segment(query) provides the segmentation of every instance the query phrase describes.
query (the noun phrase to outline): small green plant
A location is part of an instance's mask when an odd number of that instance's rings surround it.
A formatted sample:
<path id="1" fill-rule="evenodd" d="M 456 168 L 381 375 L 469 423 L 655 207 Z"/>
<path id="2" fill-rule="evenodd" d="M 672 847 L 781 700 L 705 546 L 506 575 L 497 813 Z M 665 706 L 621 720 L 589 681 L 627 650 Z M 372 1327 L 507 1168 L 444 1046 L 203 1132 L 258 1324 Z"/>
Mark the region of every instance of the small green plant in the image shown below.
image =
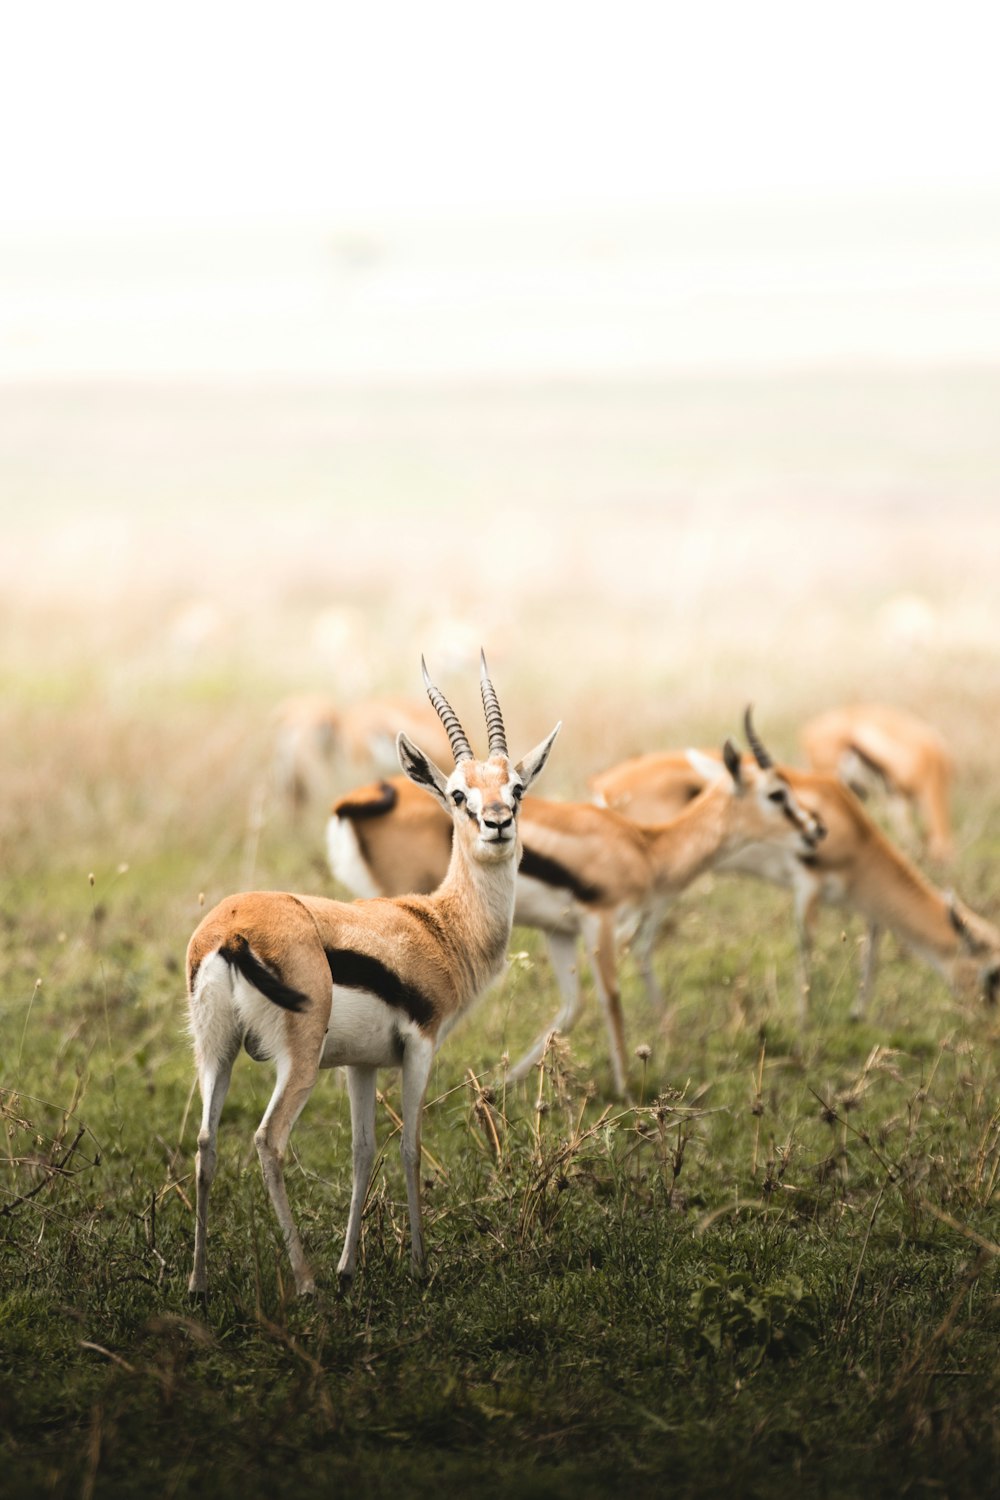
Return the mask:
<path id="1" fill-rule="evenodd" d="M 690 1299 L 702 1352 L 747 1361 L 754 1368 L 765 1360 L 787 1358 L 805 1353 L 819 1336 L 819 1307 L 816 1297 L 805 1289 L 802 1279 L 793 1274 L 762 1285 L 749 1272 L 731 1271 L 716 1264 L 700 1277 Z"/>

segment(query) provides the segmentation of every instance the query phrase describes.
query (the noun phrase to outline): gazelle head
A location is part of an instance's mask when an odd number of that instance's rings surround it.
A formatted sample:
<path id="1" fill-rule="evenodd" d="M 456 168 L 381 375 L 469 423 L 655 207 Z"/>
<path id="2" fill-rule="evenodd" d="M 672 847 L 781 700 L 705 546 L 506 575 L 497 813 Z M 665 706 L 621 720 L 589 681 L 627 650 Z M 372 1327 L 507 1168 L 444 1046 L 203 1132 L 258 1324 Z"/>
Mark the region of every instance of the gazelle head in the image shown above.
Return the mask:
<path id="1" fill-rule="evenodd" d="M 755 761 L 742 758 L 733 741 L 727 738 L 722 751 L 722 762 L 695 750 L 688 750 L 687 756 L 694 768 L 711 784 L 728 784 L 734 798 L 741 799 L 742 827 L 747 840 L 754 837 L 773 842 L 784 832 L 794 852 L 806 857 L 812 854 L 826 834 L 826 829 L 821 819 L 798 800 L 787 778 L 774 762 L 754 729 L 751 704 L 745 711 L 744 728 Z"/>
<path id="2" fill-rule="evenodd" d="M 513 859 L 519 853 L 518 820 L 521 797 L 543 769 L 562 723 L 515 765 L 509 756 L 502 716 L 482 652 L 480 683 L 488 733 L 489 753 L 486 761 L 477 761 L 456 713 L 431 680 L 422 658 L 423 679 L 427 693 L 447 732 L 455 760 L 455 767 L 448 776 L 402 732 L 396 739 L 401 768 L 412 781 L 426 788 L 452 818 L 456 841 L 472 859 L 485 864 Z"/>
<path id="3" fill-rule="evenodd" d="M 947 898 L 950 923 L 960 942 L 960 958 L 974 963 L 979 990 L 988 1005 L 995 1005 L 1000 997 L 1000 934 L 994 926 L 965 907 L 952 892 Z"/>

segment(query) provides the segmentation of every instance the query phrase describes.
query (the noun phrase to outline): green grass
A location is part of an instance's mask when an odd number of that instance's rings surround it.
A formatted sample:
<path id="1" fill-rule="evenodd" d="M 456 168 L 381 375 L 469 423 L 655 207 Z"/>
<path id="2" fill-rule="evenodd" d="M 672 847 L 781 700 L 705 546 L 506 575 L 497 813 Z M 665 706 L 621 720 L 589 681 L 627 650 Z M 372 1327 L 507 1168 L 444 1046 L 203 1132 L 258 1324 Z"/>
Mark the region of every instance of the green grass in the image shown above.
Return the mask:
<path id="1" fill-rule="evenodd" d="M 399 1079 L 386 1073 L 358 1278 L 347 1300 L 334 1286 L 350 1194 L 348 1102 L 336 1076 L 322 1077 L 293 1135 L 287 1183 L 321 1292 L 299 1303 L 251 1141 L 272 1086 L 269 1068 L 240 1059 L 223 1119 L 209 1235 L 210 1301 L 188 1302 L 197 1103 L 184 1014 L 184 947 L 204 908 L 243 885 L 326 891 L 321 802 L 298 825 L 273 801 L 258 826 L 275 701 L 291 691 L 330 691 L 337 701 L 418 689 L 422 649 L 478 741 L 476 674 L 446 663 L 453 619 L 486 643 L 515 749 L 537 742 L 560 716 L 565 727 L 539 792 L 582 798 L 587 774 L 639 750 L 722 743 L 750 698 L 774 754 L 793 757 L 805 715 L 859 695 L 904 703 L 942 728 L 956 752 L 959 893 L 984 916 L 1000 914 L 997 605 L 997 371 L 645 384 L 387 392 L 325 389 L 13 391 L 0 454 L 8 531 L 0 605 L 0 1488 L 17 1497 L 272 1497 L 276 1494 L 434 1495 L 465 1487 L 518 1496 L 983 1496 L 1000 1466 L 998 1020 L 887 941 L 869 1020 L 850 1024 L 860 927 L 831 912 L 822 921 L 809 1026 L 797 1024 L 789 898 L 760 885 L 717 877 L 685 895 L 658 961 L 671 1022 L 650 1011 L 628 957 L 621 970 L 628 1031 L 634 1108 L 613 1099 L 605 1031 L 590 986 L 579 1026 L 524 1086 L 506 1090 L 500 1059 L 524 1049 L 558 1005 L 539 941 L 518 931 L 510 974 L 442 1048 L 427 1093 L 424 1172 L 429 1279 L 412 1280 L 397 1135 Z"/>
<path id="2" fill-rule="evenodd" d="M 205 705 L 188 704 L 185 721 L 142 733 L 129 787 L 113 786 L 131 737 L 70 737 L 93 794 L 81 809 L 56 774 L 33 836 L 12 849 L 2 922 L 4 1157 L 0 1165 L 0 1470 L 19 1496 L 308 1494 L 339 1483 L 362 1495 L 431 1494 L 459 1483 L 516 1495 L 981 1493 L 991 1488 L 1000 1456 L 996 1181 L 1000 1171 L 996 1021 L 889 945 L 869 1022 L 849 1024 L 856 930 L 831 914 L 824 922 L 811 1025 L 795 1024 L 788 901 L 763 887 L 721 879 L 685 898 L 659 964 L 674 1017 L 667 1029 L 647 1006 L 628 958 L 622 963 L 630 1040 L 651 1050 L 631 1060 L 634 1107 L 613 1100 L 603 1026 L 591 994 L 579 1027 L 525 1086 L 507 1090 L 499 1058 L 525 1045 L 556 1008 L 554 985 L 534 934 L 516 932 L 511 972 L 439 1054 L 427 1094 L 424 1171 L 430 1272 L 424 1284 L 410 1278 L 404 1189 L 391 1110 L 399 1107 L 398 1077 L 387 1073 L 358 1280 L 346 1300 L 334 1288 L 350 1188 L 347 1098 L 334 1075 L 322 1078 L 293 1136 L 288 1189 L 322 1287 L 316 1299 L 298 1303 L 251 1142 L 270 1090 L 270 1069 L 240 1060 L 224 1118 L 209 1238 L 211 1297 L 204 1307 L 188 1301 L 196 1111 L 183 1011 L 182 949 L 201 907 L 238 882 L 252 769 L 229 776 L 233 797 L 214 806 L 183 746 Z M 298 833 L 273 810 L 255 853 L 258 883 L 322 888 L 317 826 Z M 988 870 L 997 850 L 981 831 L 976 870 Z M 231 741 L 220 731 L 213 742 L 221 773 Z"/>

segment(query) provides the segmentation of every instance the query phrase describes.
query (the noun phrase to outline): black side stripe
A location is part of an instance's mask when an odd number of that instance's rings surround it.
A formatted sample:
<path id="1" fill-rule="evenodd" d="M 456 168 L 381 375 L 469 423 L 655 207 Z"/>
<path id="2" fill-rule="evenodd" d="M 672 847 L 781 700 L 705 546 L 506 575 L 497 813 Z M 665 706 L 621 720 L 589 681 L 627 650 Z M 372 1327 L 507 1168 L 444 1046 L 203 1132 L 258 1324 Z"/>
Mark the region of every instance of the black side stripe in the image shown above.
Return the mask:
<path id="1" fill-rule="evenodd" d="M 397 789 L 383 779 L 378 785 L 378 796 L 371 796 L 364 800 L 359 798 L 355 800 L 357 794 L 349 794 L 335 804 L 333 810 L 336 816 L 356 821 L 380 816 L 392 810 L 398 801 Z"/>
<path id="2" fill-rule="evenodd" d="M 579 901 L 590 904 L 599 901 L 603 895 L 602 888 L 584 881 L 560 863 L 525 846 L 519 868 L 521 874 L 556 888 L 569 890 Z"/>
<path id="3" fill-rule="evenodd" d="M 426 1025 L 433 1017 L 434 1007 L 426 995 L 376 958 L 352 949 L 331 947 L 325 949 L 333 983 L 346 988 L 360 989 L 372 994 L 394 1008 L 401 1009 L 408 1017 L 419 1025 Z"/>
<path id="4" fill-rule="evenodd" d="M 236 934 L 230 941 L 220 947 L 219 954 L 225 961 L 240 972 L 244 978 L 269 1000 L 287 1010 L 298 1012 L 308 1007 L 310 999 L 301 992 L 285 984 L 280 977 L 260 962 L 252 952 L 244 935 Z"/>

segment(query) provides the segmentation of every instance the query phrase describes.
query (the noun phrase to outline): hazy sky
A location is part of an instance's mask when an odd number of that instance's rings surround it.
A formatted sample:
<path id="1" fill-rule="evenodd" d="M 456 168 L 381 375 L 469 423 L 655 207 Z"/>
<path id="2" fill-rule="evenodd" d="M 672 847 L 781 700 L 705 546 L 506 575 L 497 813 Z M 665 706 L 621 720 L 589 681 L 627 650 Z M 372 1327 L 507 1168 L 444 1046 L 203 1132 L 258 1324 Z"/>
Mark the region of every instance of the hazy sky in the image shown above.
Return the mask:
<path id="1" fill-rule="evenodd" d="M 698 357 L 721 360 L 775 359 L 893 355 L 990 358 L 1000 344 L 987 325 L 1000 306 L 1000 94 L 995 79 L 1000 25 L 990 4 L 870 0 L 842 3 L 571 4 L 361 0 L 357 4 L 91 1 L 34 0 L 5 17 L 0 62 L 0 372 L 265 369 L 532 368 L 648 368 Z M 881 207 L 896 199 L 925 206 L 895 222 Z M 644 215 L 672 215 L 654 245 Z M 695 216 L 691 243 L 677 245 L 686 205 Z M 558 241 L 559 219 L 588 227 Z M 530 219 L 543 211 L 549 226 L 536 237 Z"/>
<path id="2" fill-rule="evenodd" d="M 157 5 L 129 0 L 33 0 L 5 18 L 0 66 L 0 220 L 7 226 L 300 217 L 329 219 L 373 211 L 662 199 L 673 195 L 1000 184 L 1000 118 L 995 70 L 1000 27 L 993 5 L 889 0 L 774 3 L 522 3 L 488 6 L 469 0 L 271 4 L 202 0 Z"/>

